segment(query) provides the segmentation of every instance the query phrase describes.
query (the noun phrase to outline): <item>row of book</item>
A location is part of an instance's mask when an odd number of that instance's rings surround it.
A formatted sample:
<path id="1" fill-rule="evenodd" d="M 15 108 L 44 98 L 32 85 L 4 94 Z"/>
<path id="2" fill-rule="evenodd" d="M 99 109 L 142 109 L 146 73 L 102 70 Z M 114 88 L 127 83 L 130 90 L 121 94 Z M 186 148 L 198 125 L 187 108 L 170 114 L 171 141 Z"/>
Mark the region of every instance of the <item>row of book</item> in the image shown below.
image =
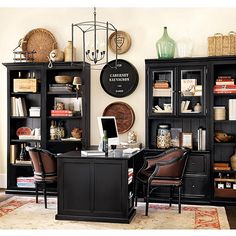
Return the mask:
<path id="1" fill-rule="evenodd" d="M 213 88 L 213 93 L 218 94 L 222 94 L 227 93 L 231 94 L 232 93 L 236 93 L 236 85 L 233 83 L 235 83 L 234 78 L 231 77 L 233 76 L 218 76 L 216 80 L 215 84 Z"/>
<path id="2" fill-rule="evenodd" d="M 202 151 L 206 150 L 206 129 L 204 129 L 200 127 L 198 130 L 197 134 L 198 146 L 198 150 L 202 150 Z"/>
<path id="3" fill-rule="evenodd" d="M 133 168 L 128 168 L 128 184 L 130 184 L 133 180 Z"/>
<path id="4" fill-rule="evenodd" d="M 35 187 L 34 178 L 35 177 L 17 177 L 17 187 L 28 188 L 33 188 Z"/>
<path id="5" fill-rule="evenodd" d="M 21 97 L 11 97 L 11 115 L 14 116 L 27 116 L 27 110 L 26 106 L 25 99 Z"/>

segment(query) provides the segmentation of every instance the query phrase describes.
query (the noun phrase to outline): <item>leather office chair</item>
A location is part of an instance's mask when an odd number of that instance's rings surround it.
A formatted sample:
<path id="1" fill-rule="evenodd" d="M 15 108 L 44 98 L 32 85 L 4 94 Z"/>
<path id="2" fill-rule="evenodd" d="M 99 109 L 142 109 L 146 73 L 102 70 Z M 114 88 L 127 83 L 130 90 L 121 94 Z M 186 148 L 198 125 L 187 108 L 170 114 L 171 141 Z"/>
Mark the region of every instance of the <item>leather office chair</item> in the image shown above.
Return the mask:
<path id="1" fill-rule="evenodd" d="M 149 197 L 152 191 L 158 187 L 163 186 L 170 187 L 170 192 L 169 205 L 171 206 L 172 197 L 173 197 L 174 188 L 178 186 L 178 209 L 181 214 L 181 192 L 183 184 L 183 179 L 186 167 L 188 156 L 188 150 L 181 148 L 172 148 L 165 151 L 158 155 L 154 156 L 150 156 L 144 157 L 144 163 L 142 167 L 138 172 L 136 176 L 135 193 L 135 204 L 137 207 L 137 200 L 138 182 L 142 183 L 144 189 L 146 194 L 144 198 L 146 199 L 146 210 L 145 214 L 147 217 L 148 213 Z"/>
<path id="2" fill-rule="evenodd" d="M 57 166 L 56 159 L 54 155 L 48 151 L 43 149 L 27 147 L 26 149 L 29 153 L 29 154 L 32 164 L 34 174 L 34 178 L 36 193 L 36 203 L 38 203 L 38 192 L 40 188 L 42 188 L 44 195 L 45 208 L 47 208 L 47 186 L 50 185 L 54 184 L 54 186 L 57 182 Z"/>

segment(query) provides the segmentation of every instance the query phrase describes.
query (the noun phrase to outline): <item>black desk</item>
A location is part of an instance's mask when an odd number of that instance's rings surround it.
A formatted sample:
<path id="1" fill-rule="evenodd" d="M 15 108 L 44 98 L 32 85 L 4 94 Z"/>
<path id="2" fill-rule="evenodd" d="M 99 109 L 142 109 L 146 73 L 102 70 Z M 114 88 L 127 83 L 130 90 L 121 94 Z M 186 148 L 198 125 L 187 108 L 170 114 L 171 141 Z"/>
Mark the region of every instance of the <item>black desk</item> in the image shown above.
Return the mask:
<path id="1" fill-rule="evenodd" d="M 106 156 L 93 156 L 85 157 L 78 151 L 74 151 L 58 156 L 58 211 L 56 217 L 57 220 L 74 220 L 97 221 L 125 223 L 129 223 L 135 215 L 136 211 L 134 208 L 134 181 L 128 184 L 128 168 L 134 168 L 134 158 L 139 156 L 140 152 L 130 155 L 123 155 L 115 158 L 113 153 Z"/>

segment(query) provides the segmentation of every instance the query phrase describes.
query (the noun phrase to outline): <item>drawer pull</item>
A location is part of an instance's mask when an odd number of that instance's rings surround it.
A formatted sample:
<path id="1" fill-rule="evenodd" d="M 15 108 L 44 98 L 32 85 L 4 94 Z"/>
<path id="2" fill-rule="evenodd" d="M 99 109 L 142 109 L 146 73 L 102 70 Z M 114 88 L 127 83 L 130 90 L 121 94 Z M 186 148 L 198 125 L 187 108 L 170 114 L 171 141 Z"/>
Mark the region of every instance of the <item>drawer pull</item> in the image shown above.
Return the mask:
<path id="1" fill-rule="evenodd" d="M 195 188 L 195 185 L 192 185 L 192 188 Z"/>
<path id="2" fill-rule="evenodd" d="M 190 164 L 195 165 L 197 164 L 193 162 Z"/>

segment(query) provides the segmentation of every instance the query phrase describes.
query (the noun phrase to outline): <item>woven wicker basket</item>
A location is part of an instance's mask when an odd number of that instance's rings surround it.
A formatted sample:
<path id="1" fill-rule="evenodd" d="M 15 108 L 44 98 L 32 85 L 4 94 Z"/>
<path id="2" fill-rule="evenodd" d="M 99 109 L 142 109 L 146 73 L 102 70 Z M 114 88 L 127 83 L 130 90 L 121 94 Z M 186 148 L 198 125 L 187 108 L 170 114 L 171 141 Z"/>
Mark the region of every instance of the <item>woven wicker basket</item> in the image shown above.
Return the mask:
<path id="1" fill-rule="evenodd" d="M 224 35 L 220 33 L 217 33 L 213 35 L 215 36 L 208 37 L 208 56 L 221 56 L 232 55 L 236 55 L 236 33 L 232 31 L 230 31 L 228 35 Z"/>
<path id="2" fill-rule="evenodd" d="M 48 57 L 50 52 L 55 49 L 57 48 L 57 43 L 55 38 L 51 32 L 45 29 L 41 28 L 36 28 L 27 33 L 22 42 L 21 46 L 23 51 L 29 52 L 33 52 L 33 51 L 37 52 L 33 55 L 33 61 L 36 62 L 48 62 Z"/>

